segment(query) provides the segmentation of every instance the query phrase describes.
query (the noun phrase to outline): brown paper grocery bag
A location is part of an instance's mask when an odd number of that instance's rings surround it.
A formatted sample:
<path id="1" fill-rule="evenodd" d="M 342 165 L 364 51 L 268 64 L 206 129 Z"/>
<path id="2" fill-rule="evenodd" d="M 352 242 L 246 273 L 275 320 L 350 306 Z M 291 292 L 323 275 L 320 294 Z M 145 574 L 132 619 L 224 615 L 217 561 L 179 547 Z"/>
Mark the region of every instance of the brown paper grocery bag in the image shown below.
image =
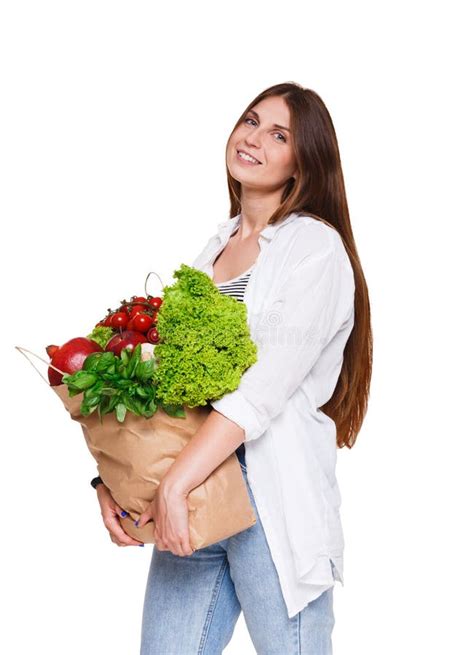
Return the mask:
<path id="1" fill-rule="evenodd" d="M 186 418 L 171 417 L 160 408 L 151 418 L 140 417 L 128 411 L 123 424 L 118 421 L 114 413 L 107 414 L 100 419 L 96 412 L 89 416 L 83 416 L 80 411 L 83 393 L 70 397 L 66 384 L 51 387 L 59 397 L 70 414 L 71 418 L 81 424 L 87 445 L 97 463 L 98 473 L 118 504 L 130 514 L 127 518 L 119 517 L 123 529 L 132 537 L 146 543 L 154 543 L 154 524 L 152 520 L 140 529 L 135 526 L 134 522 L 150 503 L 161 480 L 177 456 L 207 417 L 211 409 L 210 405 L 192 408 L 185 407 Z M 204 482 L 190 492 L 188 496 L 190 543 L 192 548 L 198 549 L 222 540 L 250 527 L 257 522 L 237 456 L 233 453 L 212 472 Z"/>

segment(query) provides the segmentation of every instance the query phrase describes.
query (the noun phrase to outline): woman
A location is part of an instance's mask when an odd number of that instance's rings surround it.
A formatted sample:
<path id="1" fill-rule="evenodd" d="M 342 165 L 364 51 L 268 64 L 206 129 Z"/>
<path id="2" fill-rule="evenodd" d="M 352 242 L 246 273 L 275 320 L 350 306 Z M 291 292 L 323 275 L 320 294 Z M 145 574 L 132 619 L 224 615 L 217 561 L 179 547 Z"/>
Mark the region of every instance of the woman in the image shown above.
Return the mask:
<path id="1" fill-rule="evenodd" d="M 317 94 L 292 82 L 268 88 L 253 100 L 238 120 L 227 142 L 226 161 L 231 204 L 230 219 L 221 224 L 192 265 L 209 274 L 221 291 L 246 303 L 251 334 L 258 347 L 258 361 L 245 372 L 237 390 L 211 403 L 213 409 L 201 428 L 179 455 L 161 483 L 152 502 L 136 524 L 140 527 L 153 518 L 155 525 L 155 542 L 147 583 L 143 613 L 141 654 L 220 654 L 230 640 L 241 609 L 257 653 L 302 653 L 324 655 L 332 653 L 333 589 L 336 579 L 343 583 L 343 537 L 339 514 L 340 496 L 335 474 L 336 447 L 353 447 L 366 411 L 372 364 L 372 341 L 368 293 L 352 234 L 336 137 L 329 113 Z M 189 544 L 187 495 L 232 453 L 236 451 L 258 523 L 224 541 L 193 552 Z M 121 546 L 140 544 L 122 532 L 116 513 L 121 511 L 102 483 L 96 487 L 104 521 L 113 541 Z"/>

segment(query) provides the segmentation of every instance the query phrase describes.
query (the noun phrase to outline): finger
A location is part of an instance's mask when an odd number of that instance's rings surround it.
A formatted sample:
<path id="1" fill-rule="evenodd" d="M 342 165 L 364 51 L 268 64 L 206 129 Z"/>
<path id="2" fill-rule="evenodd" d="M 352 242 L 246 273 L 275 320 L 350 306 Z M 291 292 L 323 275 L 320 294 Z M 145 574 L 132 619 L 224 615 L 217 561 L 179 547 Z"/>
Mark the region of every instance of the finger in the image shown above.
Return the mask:
<path id="1" fill-rule="evenodd" d="M 165 551 L 169 550 L 168 546 L 160 537 L 154 536 L 156 548 L 160 551 Z"/>
<path id="2" fill-rule="evenodd" d="M 190 538 L 189 529 L 187 529 L 184 535 L 181 537 L 180 542 L 181 547 L 185 555 L 189 555 L 193 553 L 195 551 L 192 547 L 190 542 Z"/>
<path id="3" fill-rule="evenodd" d="M 175 554 L 181 557 L 187 556 L 186 555 L 186 553 L 181 544 L 181 543 L 177 545 L 176 549 Z"/>
<path id="4" fill-rule="evenodd" d="M 184 554 L 184 556 L 188 556 L 192 555 L 195 551 L 190 544 L 189 539 L 181 543 L 181 547 Z"/>
<path id="5" fill-rule="evenodd" d="M 140 517 L 134 523 L 136 527 L 140 528 L 147 524 L 152 518 L 151 511 L 152 510 L 148 509 L 140 515 Z"/>
<path id="6" fill-rule="evenodd" d="M 115 504 L 115 510 L 117 513 L 119 515 L 123 517 L 128 516 L 128 512 L 121 507 L 117 504 Z"/>
<path id="7" fill-rule="evenodd" d="M 185 537 L 180 539 L 179 546 L 179 554 L 182 556 L 189 556 L 193 554 L 194 550 L 191 546 L 187 537 Z"/>
<path id="8" fill-rule="evenodd" d="M 120 544 L 121 545 L 138 545 L 142 543 L 142 542 L 131 537 L 124 531 L 117 517 L 116 516 L 112 517 L 109 517 L 104 520 L 105 526 Z"/>
<path id="9" fill-rule="evenodd" d="M 182 550 L 180 545 L 176 544 L 173 545 L 169 544 L 168 549 L 176 556 L 182 557 L 184 554 Z"/>

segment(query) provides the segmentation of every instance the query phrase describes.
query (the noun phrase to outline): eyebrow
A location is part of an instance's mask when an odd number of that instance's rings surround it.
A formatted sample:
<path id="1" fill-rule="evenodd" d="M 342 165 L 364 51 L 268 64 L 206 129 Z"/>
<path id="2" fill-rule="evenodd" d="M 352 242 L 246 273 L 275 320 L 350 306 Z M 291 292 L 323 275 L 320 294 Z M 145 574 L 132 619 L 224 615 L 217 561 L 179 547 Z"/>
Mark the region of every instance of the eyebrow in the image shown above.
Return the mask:
<path id="1" fill-rule="evenodd" d="M 276 124 L 274 124 L 273 127 L 279 128 L 287 131 L 291 133 L 291 131 L 289 128 Z M 257 112 L 251 109 L 247 112 L 256 116 L 257 119 L 260 120 Z"/>

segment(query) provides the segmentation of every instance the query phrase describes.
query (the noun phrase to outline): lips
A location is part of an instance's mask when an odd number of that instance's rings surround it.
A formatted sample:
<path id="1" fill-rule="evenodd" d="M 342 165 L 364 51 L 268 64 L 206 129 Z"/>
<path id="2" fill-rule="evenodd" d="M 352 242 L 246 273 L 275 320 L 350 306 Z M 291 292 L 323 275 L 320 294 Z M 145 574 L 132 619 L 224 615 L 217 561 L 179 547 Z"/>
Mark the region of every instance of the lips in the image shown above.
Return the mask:
<path id="1" fill-rule="evenodd" d="M 262 163 L 256 157 L 250 153 L 242 149 L 236 149 L 236 153 L 241 152 L 250 156 L 251 157 L 252 157 L 260 164 Z"/>

